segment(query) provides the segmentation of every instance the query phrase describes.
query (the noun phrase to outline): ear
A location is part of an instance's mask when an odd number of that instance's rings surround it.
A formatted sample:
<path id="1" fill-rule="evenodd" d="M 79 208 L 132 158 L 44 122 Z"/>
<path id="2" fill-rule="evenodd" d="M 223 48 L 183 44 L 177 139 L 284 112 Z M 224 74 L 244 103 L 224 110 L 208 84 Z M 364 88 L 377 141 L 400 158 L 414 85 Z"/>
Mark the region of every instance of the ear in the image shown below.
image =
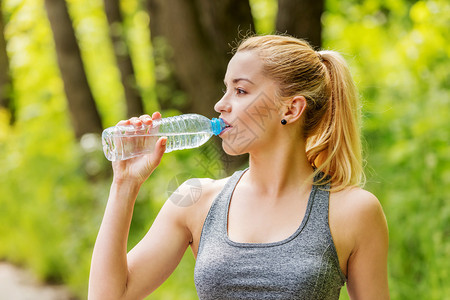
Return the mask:
<path id="1" fill-rule="evenodd" d="M 298 120 L 302 115 L 306 108 L 307 104 L 306 100 L 304 96 L 296 96 L 292 98 L 291 98 L 287 106 L 285 111 L 282 116 L 288 123 L 292 123 Z"/>

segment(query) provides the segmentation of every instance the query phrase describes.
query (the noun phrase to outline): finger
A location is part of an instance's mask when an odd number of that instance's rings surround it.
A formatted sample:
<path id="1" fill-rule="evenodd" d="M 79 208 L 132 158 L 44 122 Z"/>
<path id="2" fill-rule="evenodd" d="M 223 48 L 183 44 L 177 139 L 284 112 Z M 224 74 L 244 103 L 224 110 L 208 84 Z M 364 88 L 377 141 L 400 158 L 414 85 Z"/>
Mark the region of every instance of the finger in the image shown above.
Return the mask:
<path id="1" fill-rule="evenodd" d="M 153 170 L 160 164 L 162 157 L 165 152 L 166 149 L 167 137 L 160 137 L 156 143 L 155 148 L 155 150 L 149 158 L 150 159 L 150 163 L 152 167 Z"/>
<path id="2" fill-rule="evenodd" d="M 160 143 L 159 141 L 161 149 L 163 152 L 167 149 L 166 148 L 168 137 L 164 136 L 165 137 L 162 137 L 159 139 Z"/>
<path id="3" fill-rule="evenodd" d="M 161 113 L 159 112 L 154 112 L 152 115 L 152 119 L 157 119 L 161 118 Z"/>
<path id="4" fill-rule="evenodd" d="M 165 137 L 161 137 L 157 140 L 155 148 L 155 152 L 157 153 L 157 156 L 162 156 L 164 153 L 166 149 L 167 140 L 168 138 L 164 136 Z"/>
<path id="5" fill-rule="evenodd" d="M 150 125 L 152 122 L 152 118 L 147 114 L 140 116 L 139 118 L 142 122 L 143 123 L 147 125 Z"/>
<path id="6" fill-rule="evenodd" d="M 125 125 L 130 125 L 130 123 L 131 125 L 130 120 L 122 120 L 120 121 L 116 124 L 120 126 Z"/>
<path id="7" fill-rule="evenodd" d="M 136 117 L 132 117 L 130 120 L 131 124 L 136 127 L 138 127 L 142 125 L 142 121 L 140 119 Z"/>
<path id="8" fill-rule="evenodd" d="M 150 115 L 146 114 L 141 115 L 139 118 L 142 119 L 150 118 Z"/>

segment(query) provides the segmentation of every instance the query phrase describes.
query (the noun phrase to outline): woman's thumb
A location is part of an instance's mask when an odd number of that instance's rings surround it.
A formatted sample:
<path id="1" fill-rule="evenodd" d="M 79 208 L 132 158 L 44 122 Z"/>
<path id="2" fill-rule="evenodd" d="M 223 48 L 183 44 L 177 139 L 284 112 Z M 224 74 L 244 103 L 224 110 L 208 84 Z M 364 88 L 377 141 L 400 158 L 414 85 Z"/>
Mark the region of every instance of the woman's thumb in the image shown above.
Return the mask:
<path id="1" fill-rule="evenodd" d="M 166 148 L 166 145 L 168 137 L 164 137 L 166 136 L 159 138 L 159 140 L 157 142 L 157 146 L 158 150 L 156 151 L 160 151 L 161 155 L 165 152 Z"/>
<path id="2" fill-rule="evenodd" d="M 156 160 L 158 165 L 166 149 L 166 145 L 167 141 L 168 138 L 164 136 L 165 137 L 160 137 L 156 143 L 155 152 Z"/>
<path id="3" fill-rule="evenodd" d="M 158 139 L 155 145 L 155 148 L 153 152 L 149 157 L 149 161 L 152 169 L 154 170 L 159 164 L 166 149 L 167 137 L 162 137 Z"/>

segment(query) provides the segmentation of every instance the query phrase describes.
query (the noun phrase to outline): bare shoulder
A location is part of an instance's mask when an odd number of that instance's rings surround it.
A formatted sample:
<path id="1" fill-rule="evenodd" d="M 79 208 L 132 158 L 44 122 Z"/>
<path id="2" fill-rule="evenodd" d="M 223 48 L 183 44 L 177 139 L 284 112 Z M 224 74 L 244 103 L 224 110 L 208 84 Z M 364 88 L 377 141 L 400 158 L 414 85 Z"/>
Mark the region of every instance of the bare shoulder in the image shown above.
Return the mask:
<path id="1" fill-rule="evenodd" d="M 222 189 L 228 178 L 216 180 L 209 178 L 190 178 L 184 182 L 170 195 L 169 200 L 170 201 L 177 206 L 187 208 L 192 206 L 197 207 L 202 205 L 216 195 Z"/>
<path id="2" fill-rule="evenodd" d="M 364 189 L 356 187 L 348 188 L 341 191 L 337 192 L 331 194 L 330 201 L 331 205 L 335 207 L 339 207 L 339 209 L 343 214 L 347 214 L 348 217 L 354 217 L 359 216 L 364 217 L 380 215 L 384 216 L 381 204 L 375 195 Z"/>
<path id="3" fill-rule="evenodd" d="M 363 189 L 354 187 L 348 188 L 338 192 L 332 192 L 330 195 L 329 220 L 329 224 L 334 243 L 338 254 L 341 269 L 346 276 L 348 276 L 348 269 L 350 265 L 351 259 L 357 252 L 361 253 L 360 249 L 370 247 L 374 248 L 373 243 L 387 248 L 387 242 L 388 236 L 386 219 L 381 205 L 376 196 Z"/>
<path id="4" fill-rule="evenodd" d="M 214 199 L 225 185 L 227 178 L 216 180 L 208 178 L 190 178 L 178 186 L 178 187 L 169 197 L 165 205 L 169 209 L 175 212 L 177 216 L 186 226 L 190 226 L 192 222 L 197 222 L 196 217 L 204 214 L 204 210 L 208 210 Z"/>
<path id="5" fill-rule="evenodd" d="M 387 237 L 387 225 L 385 215 L 381 204 L 375 195 L 361 188 L 353 187 L 351 188 L 347 188 L 341 191 L 331 194 L 330 201 L 330 226 L 332 222 L 337 228 L 344 229 L 353 235 L 353 240 L 356 244 L 360 241 L 368 237 L 373 233 L 378 232 L 385 232 Z"/>
<path id="6" fill-rule="evenodd" d="M 195 256 L 197 249 L 204 221 L 214 200 L 223 188 L 230 177 L 225 178 L 216 180 L 208 178 L 192 178 L 187 180 L 178 187 L 176 191 L 172 193 L 167 202 L 170 203 L 171 210 L 177 211 L 177 217 L 190 234 L 190 240 L 191 246 Z"/>
<path id="7" fill-rule="evenodd" d="M 387 222 L 380 202 L 375 195 L 361 188 L 348 188 L 335 193 L 331 193 L 329 217 L 330 228 L 336 247 L 341 268 L 348 280 L 347 287 L 351 299 L 388 299 L 387 261 L 388 247 L 389 242 Z"/>

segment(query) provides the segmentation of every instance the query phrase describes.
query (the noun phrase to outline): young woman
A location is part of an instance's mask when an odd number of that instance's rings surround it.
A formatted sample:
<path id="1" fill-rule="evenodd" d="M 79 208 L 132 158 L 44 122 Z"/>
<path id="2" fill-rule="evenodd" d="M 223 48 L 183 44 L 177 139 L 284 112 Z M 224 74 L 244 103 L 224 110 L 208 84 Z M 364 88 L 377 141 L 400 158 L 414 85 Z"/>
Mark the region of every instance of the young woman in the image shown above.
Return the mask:
<path id="1" fill-rule="evenodd" d="M 104 217 L 94 249 L 90 278 L 89 299 L 141 299 L 152 292 L 172 273 L 189 245 L 196 258 L 194 277 L 199 299 L 338 299 L 341 286 L 346 282 L 351 299 L 389 299 L 387 272 L 388 231 L 383 211 L 376 197 L 359 187 L 363 180 L 357 94 L 346 63 L 338 53 L 330 51 L 315 52 L 306 42 L 291 37 L 270 35 L 250 37 L 242 42 L 230 62 L 224 79 L 226 91 L 214 108 L 230 126 L 221 133 L 224 151 L 232 155 L 250 153 L 249 168 L 221 180 L 201 179 L 201 194 L 192 206 L 180 207 L 170 200 L 165 203 L 147 234 L 138 245 L 127 254 L 127 240 L 134 203 L 141 185 L 157 167 L 165 150 L 166 138 L 159 138 L 154 154 L 113 163 L 114 177 Z M 155 112 L 151 117 L 147 115 L 120 122 L 122 124 L 140 126 L 162 116 Z M 189 193 L 189 181 L 178 188 L 177 195 Z"/>

